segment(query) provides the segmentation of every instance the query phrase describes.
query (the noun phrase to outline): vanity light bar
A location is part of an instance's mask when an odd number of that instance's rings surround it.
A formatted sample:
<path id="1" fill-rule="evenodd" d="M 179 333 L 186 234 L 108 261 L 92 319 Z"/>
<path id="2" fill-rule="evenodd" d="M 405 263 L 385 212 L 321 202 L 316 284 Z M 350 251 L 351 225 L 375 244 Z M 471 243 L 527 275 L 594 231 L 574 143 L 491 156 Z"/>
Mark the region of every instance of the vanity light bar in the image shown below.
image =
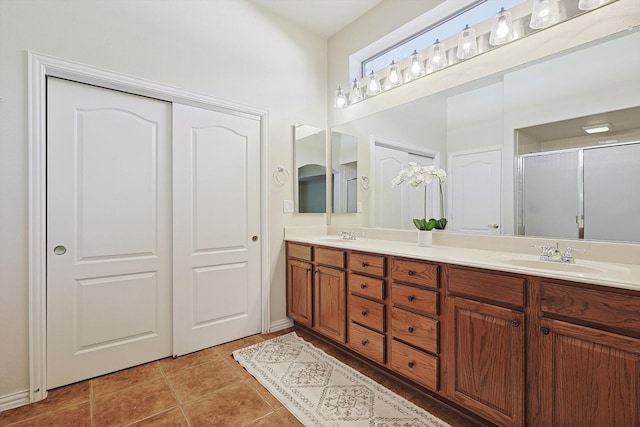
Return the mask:
<path id="1" fill-rule="evenodd" d="M 608 123 L 603 123 L 605 124 L 601 124 L 590 126 L 585 127 L 581 128 L 587 133 L 590 134 L 606 132 L 610 131 L 613 127 Z"/>

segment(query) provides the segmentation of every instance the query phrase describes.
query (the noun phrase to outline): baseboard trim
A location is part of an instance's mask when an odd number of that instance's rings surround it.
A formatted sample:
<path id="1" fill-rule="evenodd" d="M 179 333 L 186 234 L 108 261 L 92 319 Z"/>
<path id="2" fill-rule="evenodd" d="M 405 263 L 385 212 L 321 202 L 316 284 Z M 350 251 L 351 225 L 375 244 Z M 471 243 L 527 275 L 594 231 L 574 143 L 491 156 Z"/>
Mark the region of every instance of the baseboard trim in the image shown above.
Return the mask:
<path id="1" fill-rule="evenodd" d="M 272 322 L 270 326 L 270 332 L 275 332 L 284 329 L 290 328 L 294 326 L 293 320 L 292 320 L 288 318 L 285 318 L 280 320 Z"/>
<path id="2" fill-rule="evenodd" d="M 1 396 L 0 397 L 0 412 L 17 407 L 30 403 L 29 390 L 24 390 Z"/>

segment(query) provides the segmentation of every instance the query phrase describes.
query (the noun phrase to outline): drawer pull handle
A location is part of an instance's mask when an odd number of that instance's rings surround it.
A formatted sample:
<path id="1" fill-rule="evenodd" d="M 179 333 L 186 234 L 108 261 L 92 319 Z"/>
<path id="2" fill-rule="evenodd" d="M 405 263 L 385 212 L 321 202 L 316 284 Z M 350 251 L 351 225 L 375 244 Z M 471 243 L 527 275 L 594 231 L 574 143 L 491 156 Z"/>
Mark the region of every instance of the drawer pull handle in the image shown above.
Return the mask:
<path id="1" fill-rule="evenodd" d="M 521 324 L 520 323 L 519 320 L 515 319 L 511 320 L 511 322 L 512 326 L 517 327 Z"/>
<path id="2" fill-rule="evenodd" d="M 362 310 L 362 313 L 361 311 L 362 316 L 366 316 L 368 314 L 367 310 Z"/>
<path id="3" fill-rule="evenodd" d="M 361 285 L 360 283 L 360 288 L 363 289 L 364 289 L 368 286 L 366 284 L 362 283 Z"/>
<path id="4" fill-rule="evenodd" d="M 368 344 L 368 340 L 362 340 L 361 342 L 362 346 L 366 346 Z"/>
<path id="5" fill-rule="evenodd" d="M 415 297 L 410 295 L 407 297 L 407 298 L 409 302 L 410 302 L 414 301 Z"/>
<path id="6" fill-rule="evenodd" d="M 408 273 L 407 271 L 408 276 L 412 276 L 416 273 L 412 270 L 408 270 Z"/>
<path id="7" fill-rule="evenodd" d="M 408 331 L 409 333 L 413 333 L 415 329 L 413 328 L 415 327 L 410 326 L 409 328 L 408 326 Z"/>
<path id="8" fill-rule="evenodd" d="M 546 327 L 542 327 L 540 330 L 541 333 L 545 335 L 549 335 L 550 333 L 550 329 Z"/>
<path id="9" fill-rule="evenodd" d="M 409 363 L 407 364 L 409 368 L 413 368 L 415 365 L 416 364 L 412 361 L 409 361 L 411 362 L 407 362 Z"/>
<path id="10" fill-rule="evenodd" d="M 311 271 L 311 268 L 307 268 L 306 271 L 309 272 Z"/>
<path id="11" fill-rule="evenodd" d="M 315 274 L 319 273 L 319 270 L 315 270 L 314 273 L 317 273 Z"/>
<path id="12" fill-rule="evenodd" d="M 368 267 L 369 265 L 369 263 L 365 262 L 363 262 L 361 263 L 362 267 Z"/>

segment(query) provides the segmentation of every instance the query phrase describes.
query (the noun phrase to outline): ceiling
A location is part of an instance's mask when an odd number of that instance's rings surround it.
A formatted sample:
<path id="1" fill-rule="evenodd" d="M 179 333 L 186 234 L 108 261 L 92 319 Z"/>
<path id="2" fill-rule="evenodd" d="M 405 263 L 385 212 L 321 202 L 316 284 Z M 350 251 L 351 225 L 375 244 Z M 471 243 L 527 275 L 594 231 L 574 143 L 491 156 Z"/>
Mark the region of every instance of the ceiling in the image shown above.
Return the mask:
<path id="1" fill-rule="evenodd" d="M 333 35 L 381 2 L 383 0 L 249 0 L 252 2 L 296 24 L 309 30 L 315 34 L 326 39 Z"/>

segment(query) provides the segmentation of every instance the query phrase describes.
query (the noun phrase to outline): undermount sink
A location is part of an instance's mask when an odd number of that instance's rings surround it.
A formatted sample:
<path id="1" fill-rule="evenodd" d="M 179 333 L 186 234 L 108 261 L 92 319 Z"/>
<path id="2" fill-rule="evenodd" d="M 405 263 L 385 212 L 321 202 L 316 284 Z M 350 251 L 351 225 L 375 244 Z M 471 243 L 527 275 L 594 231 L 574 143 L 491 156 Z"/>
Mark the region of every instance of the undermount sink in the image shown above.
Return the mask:
<path id="1" fill-rule="evenodd" d="M 561 273 L 570 273 L 581 275 L 587 274 L 590 275 L 601 275 L 622 274 L 629 273 L 630 270 L 624 267 L 613 264 L 596 262 L 592 261 L 576 260 L 576 263 L 566 263 L 550 261 L 543 261 L 534 256 L 501 254 L 489 257 L 494 262 L 515 267 L 542 270 L 550 270 Z"/>
<path id="2" fill-rule="evenodd" d="M 585 266 L 578 264 L 536 260 L 526 259 L 505 259 L 500 261 L 501 263 L 518 267 L 558 271 L 570 273 L 593 274 L 601 274 L 607 272 L 603 269 Z"/>
<path id="3" fill-rule="evenodd" d="M 325 236 L 321 238 L 324 241 L 336 243 L 346 243 L 355 242 L 356 240 L 343 239 L 345 238 L 338 236 Z"/>

